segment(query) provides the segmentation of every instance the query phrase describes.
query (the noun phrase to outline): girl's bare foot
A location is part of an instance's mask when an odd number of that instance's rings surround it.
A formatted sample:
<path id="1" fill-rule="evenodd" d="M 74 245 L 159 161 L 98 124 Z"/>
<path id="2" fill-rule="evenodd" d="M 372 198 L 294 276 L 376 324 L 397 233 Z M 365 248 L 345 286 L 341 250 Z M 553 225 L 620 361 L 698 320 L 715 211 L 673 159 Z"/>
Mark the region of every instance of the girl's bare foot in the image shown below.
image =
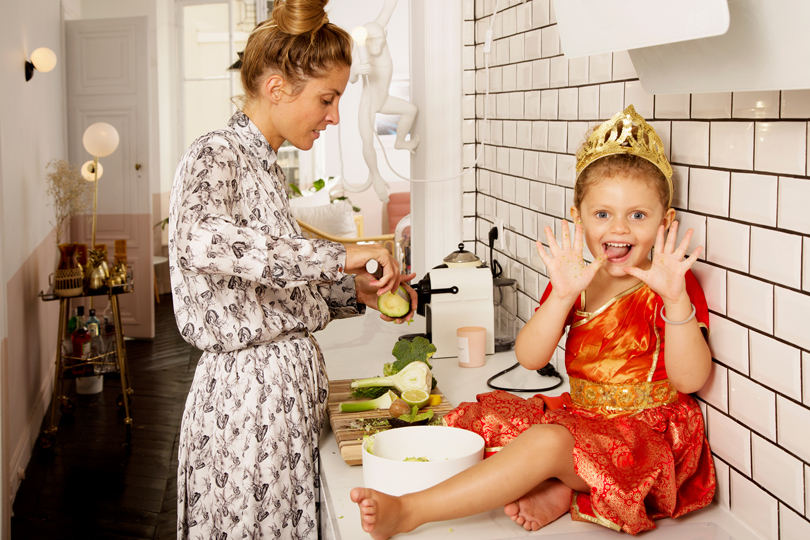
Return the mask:
<path id="1" fill-rule="evenodd" d="M 543 482 L 514 502 L 505 505 L 504 511 L 511 519 L 528 531 L 536 531 L 565 514 L 569 509 L 572 489 L 557 479 L 550 479 Z"/>
<path id="2" fill-rule="evenodd" d="M 405 526 L 402 516 L 405 510 L 401 498 L 392 496 L 366 488 L 353 488 L 350 494 L 351 500 L 359 505 L 361 517 L 361 523 L 363 530 L 371 535 L 374 540 L 385 540 L 398 533 L 411 531 L 414 527 Z"/>

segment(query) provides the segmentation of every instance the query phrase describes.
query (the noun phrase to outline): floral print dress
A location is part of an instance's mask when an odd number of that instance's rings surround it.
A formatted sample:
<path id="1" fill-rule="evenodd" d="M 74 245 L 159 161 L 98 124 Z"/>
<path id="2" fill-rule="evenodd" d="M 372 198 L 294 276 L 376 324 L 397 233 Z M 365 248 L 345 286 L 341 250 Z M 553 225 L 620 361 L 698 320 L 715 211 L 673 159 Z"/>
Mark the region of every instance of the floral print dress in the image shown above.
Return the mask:
<path id="1" fill-rule="evenodd" d="M 178 538 L 210 539 L 253 538 L 315 539 L 318 535 L 319 477 L 318 441 L 325 413 L 328 385 L 322 355 L 311 333 L 325 327 L 332 318 L 362 314 L 365 306 L 357 304 L 353 276 L 344 276 L 345 247 L 326 240 L 304 238 L 289 208 L 284 177 L 272 148 L 255 125 L 241 112 L 234 114 L 227 128 L 204 135 L 192 144 L 180 162 L 173 185 L 169 221 L 169 259 L 176 322 L 186 342 L 205 351 L 198 364 L 183 414 L 179 445 L 178 486 Z"/>

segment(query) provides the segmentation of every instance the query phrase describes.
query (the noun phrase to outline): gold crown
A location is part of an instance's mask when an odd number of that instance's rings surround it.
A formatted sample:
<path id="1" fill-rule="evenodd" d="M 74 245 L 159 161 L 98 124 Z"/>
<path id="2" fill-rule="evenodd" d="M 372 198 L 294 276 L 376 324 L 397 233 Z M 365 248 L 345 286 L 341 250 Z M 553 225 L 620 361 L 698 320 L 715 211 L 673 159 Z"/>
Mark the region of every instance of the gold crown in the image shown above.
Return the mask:
<path id="1" fill-rule="evenodd" d="M 672 178 L 672 168 L 664 152 L 662 141 L 653 128 L 635 110 L 630 104 L 624 111 L 619 112 L 610 119 L 595 129 L 578 154 L 576 166 L 577 180 L 585 168 L 592 163 L 604 157 L 617 154 L 630 154 L 638 156 L 650 162 L 660 169 L 666 178 L 669 189 L 669 204 L 671 204 L 673 191 Z M 637 129 L 633 134 L 633 127 Z"/>

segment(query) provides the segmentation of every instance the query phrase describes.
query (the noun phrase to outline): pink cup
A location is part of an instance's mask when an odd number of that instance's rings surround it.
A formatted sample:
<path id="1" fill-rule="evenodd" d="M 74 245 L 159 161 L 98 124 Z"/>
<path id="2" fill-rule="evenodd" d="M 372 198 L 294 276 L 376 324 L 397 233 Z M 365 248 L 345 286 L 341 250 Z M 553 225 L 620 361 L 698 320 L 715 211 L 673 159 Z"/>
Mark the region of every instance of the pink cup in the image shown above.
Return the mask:
<path id="1" fill-rule="evenodd" d="M 462 367 L 481 367 L 485 365 L 486 342 L 486 328 L 482 327 L 468 326 L 470 327 L 462 327 L 457 329 L 458 347 L 458 364 Z"/>

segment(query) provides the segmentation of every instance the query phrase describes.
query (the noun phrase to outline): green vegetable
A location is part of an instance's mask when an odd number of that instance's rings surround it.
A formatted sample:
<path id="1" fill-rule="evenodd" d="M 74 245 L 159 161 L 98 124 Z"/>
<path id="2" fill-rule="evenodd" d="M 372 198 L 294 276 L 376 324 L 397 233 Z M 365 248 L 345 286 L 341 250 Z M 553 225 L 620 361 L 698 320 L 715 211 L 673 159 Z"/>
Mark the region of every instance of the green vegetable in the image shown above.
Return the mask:
<path id="1" fill-rule="evenodd" d="M 340 412 L 360 412 L 378 409 L 389 409 L 392 403 L 398 396 L 393 391 L 389 390 L 387 393 L 375 399 L 363 401 L 345 402 L 341 402 L 339 405 Z"/>
<path id="2" fill-rule="evenodd" d="M 423 337 L 418 336 L 410 340 L 398 340 L 392 351 L 397 360 L 392 363 L 385 363 L 383 369 L 384 376 L 390 376 L 399 372 L 411 363 L 416 361 L 423 362 L 432 369 L 429 359 L 434 355 L 437 349 L 430 341 Z M 433 378 L 428 392 L 437 385 L 435 378 Z"/>
<path id="3" fill-rule="evenodd" d="M 429 393 L 431 389 L 432 376 L 430 368 L 426 362 L 412 362 L 406 366 L 400 371 L 393 375 L 384 377 L 378 377 L 356 380 L 351 383 L 351 388 L 374 387 L 384 386 L 396 388 L 400 393 L 409 389 L 422 389 Z M 387 404 L 390 408 L 391 403 Z"/>
<path id="4" fill-rule="evenodd" d="M 381 313 L 393 318 L 399 318 L 409 314 L 411 307 L 410 298 L 404 287 L 400 286 L 394 293 L 387 292 L 378 297 L 378 308 Z"/>
<path id="5" fill-rule="evenodd" d="M 429 462 L 429 459 L 423 456 L 421 457 L 407 457 L 402 461 L 407 462 Z"/>
<path id="6" fill-rule="evenodd" d="M 363 436 L 364 442 L 367 441 L 366 448 L 367 452 L 373 455 L 373 449 L 374 437 L 370 435 L 367 434 Z"/>
<path id="7" fill-rule="evenodd" d="M 418 413 L 418 409 L 414 406 L 411 410 L 410 414 L 403 415 L 397 418 L 393 418 L 389 419 L 389 424 L 393 427 L 404 427 L 413 425 L 424 424 L 431 420 L 435 414 L 431 408 L 422 413 Z"/>
<path id="8" fill-rule="evenodd" d="M 385 394 L 389 391 L 389 387 L 383 386 L 376 386 L 378 387 L 352 388 L 350 392 L 351 397 L 358 399 L 374 399 L 384 394 Z"/>

